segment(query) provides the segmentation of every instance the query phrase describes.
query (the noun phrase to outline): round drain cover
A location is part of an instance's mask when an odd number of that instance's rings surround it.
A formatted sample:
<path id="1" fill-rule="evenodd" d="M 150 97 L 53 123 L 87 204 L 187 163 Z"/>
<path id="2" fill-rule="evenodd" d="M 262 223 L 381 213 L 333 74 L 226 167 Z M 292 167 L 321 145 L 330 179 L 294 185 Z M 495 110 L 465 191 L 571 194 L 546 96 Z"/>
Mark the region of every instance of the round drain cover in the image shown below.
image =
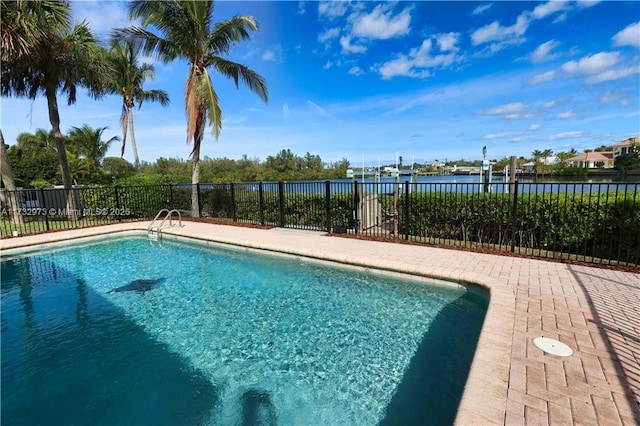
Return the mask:
<path id="1" fill-rule="evenodd" d="M 542 337 L 538 337 L 533 340 L 533 344 L 538 348 L 545 352 L 549 353 L 553 355 L 562 356 L 568 356 L 572 355 L 573 351 L 569 346 L 557 340 L 549 338 Z"/>

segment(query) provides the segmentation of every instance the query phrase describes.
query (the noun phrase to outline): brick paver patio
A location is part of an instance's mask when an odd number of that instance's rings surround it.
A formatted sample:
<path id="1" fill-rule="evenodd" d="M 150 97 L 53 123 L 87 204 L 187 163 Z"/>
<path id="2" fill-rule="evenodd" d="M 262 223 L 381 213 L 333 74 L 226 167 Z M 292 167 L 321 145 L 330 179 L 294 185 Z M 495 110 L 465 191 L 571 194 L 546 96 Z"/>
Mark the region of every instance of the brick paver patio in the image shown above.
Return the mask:
<path id="1" fill-rule="evenodd" d="M 263 230 L 189 222 L 184 227 L 164 230 L 165 234 L 172 234 L 353 264 L 365 267 L 373 267 L 477 284 L 490 291 L 489 307 L 456 421 L 460 424 L 527 424 L 640 425 L 640 274 L 537 260 L 427 247 L 333 237 L 317 232 L 280 229 Z M 112 232 L 146 229 L 147 222 L 84 229 L 0 240 L 0 247 L 6 254 L 8 249 Z M 560 357 L 544 353 L 532 344 L 533 338 L 541 336 L 557 339 L 573 349 L 573 356 Z"/>

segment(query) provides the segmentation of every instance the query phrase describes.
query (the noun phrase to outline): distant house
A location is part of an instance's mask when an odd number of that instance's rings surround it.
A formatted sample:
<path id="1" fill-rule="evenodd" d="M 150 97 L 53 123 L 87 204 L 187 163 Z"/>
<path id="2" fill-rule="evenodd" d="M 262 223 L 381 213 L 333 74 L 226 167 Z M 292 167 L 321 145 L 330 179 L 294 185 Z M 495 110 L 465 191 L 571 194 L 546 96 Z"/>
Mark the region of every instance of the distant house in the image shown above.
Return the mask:
<path id="1" fill-rule="evenodd" d="M 544 165 L 548 166 L 556 164 L 560 160 L 555 156 L 551 156 L 553 157 L 541 158 L 537 162 L 529 162 L 522 165 L 521 168 L 524 173 L 534 173 L 536 170 L 536 164 Z"/>
<path id="2" fill-rule="evenodd" d="M 433 168 L 440 169 L 445 167 L 446 163 L 441 161 L 436 160 L 434 161 L 425 163 L 425 167 L 429 167 Z"/>
<path id="3" fill-rule="evenodd" d="M 617 144 L 612 145 L 613 151 L 613 157 L 614 161 L 617 156 L 631 152 L 634 146 L 640 149 L 640 137 L 631 137 Z"/>
<path id="4" fill-rule="evenodd" d="M 614 162 L 613 152 L 586 152 L 570 158 L 566 161 L 569 167 L 586 168 L 592 169 L 597 168 L 613 168 Z"/>

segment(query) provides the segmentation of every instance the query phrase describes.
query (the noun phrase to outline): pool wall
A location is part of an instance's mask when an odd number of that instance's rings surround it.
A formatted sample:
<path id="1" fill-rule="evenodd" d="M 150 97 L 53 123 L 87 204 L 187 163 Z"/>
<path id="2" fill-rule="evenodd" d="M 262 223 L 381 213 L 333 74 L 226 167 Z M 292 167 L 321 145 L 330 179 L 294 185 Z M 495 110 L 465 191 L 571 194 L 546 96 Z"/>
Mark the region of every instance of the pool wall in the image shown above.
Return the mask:
<path id="1" fill-rule="evenodd" d="M 169 236 L 185 237 L 198 240 L 278 253 L 378 270 L 387 273 L 416 276 L 418 280 L 461 283 L 468 288 L 489 295 L 489 304 L 476 350 L 456 418 L 455 424 L 504 424 L 505 420 L 516 306 L 514 291 L 505 280 L 490 278 L 483 270 L 487 265 L 483 263 L 484 255 L 473 256 L 473 264 L 468 264 L 463 268 L 452 269 L 430 260 L 434 248 L 404 245 L 385 242 L 367 241 L 329 237 L 320 232 L 279 229 L 261 230 L 231 226 L 186 222 L 182 228 L 176 227 L 165 229 L 163 233 Z M 104 239 L 115 233 L 119 235 L 145 235 L 148 222 L 136 222 L 50 233 L 0 240 L 2 258 L 48 247 L 52 244 L 64 247 L 70 239 L 75 242 Z"/>

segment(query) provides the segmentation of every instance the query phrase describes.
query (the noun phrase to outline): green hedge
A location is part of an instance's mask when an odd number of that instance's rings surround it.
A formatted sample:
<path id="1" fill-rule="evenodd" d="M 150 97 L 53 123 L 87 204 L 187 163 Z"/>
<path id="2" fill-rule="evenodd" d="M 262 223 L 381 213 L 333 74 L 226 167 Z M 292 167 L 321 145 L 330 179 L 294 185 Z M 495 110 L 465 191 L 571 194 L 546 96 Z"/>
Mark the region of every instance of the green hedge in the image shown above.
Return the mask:
<path id="1" fill-rule="evenodd" d="M 142 219 L 153 218 L 162 208 L 169 208 L 171 201 L 170 185 L 154 185 L 149 186 L 107 187 L 93 187 L 83 188 L 79 191 L 80 201 L 83 211 L 90 215 L 97 215 L 107 220 Z"/>
<path id="2" fill-rule="evenodd" d="M 520 194 L 515 205 L 515 245 L 522 248 L 570 253 L 604 258 L 636 260 L 640 255 L 640 199 L 632 193 L 615 192 L 608 194 L 604 193 L 586 194 Z M 424 237 L 494 245 L 511 245 L 513 236 L 513 194 L 478 194 L 416 193 L 409 196 L 409 216 L 405 217 L 404 203 L 406 199 L 399 197 L 400 233 Z"/>

